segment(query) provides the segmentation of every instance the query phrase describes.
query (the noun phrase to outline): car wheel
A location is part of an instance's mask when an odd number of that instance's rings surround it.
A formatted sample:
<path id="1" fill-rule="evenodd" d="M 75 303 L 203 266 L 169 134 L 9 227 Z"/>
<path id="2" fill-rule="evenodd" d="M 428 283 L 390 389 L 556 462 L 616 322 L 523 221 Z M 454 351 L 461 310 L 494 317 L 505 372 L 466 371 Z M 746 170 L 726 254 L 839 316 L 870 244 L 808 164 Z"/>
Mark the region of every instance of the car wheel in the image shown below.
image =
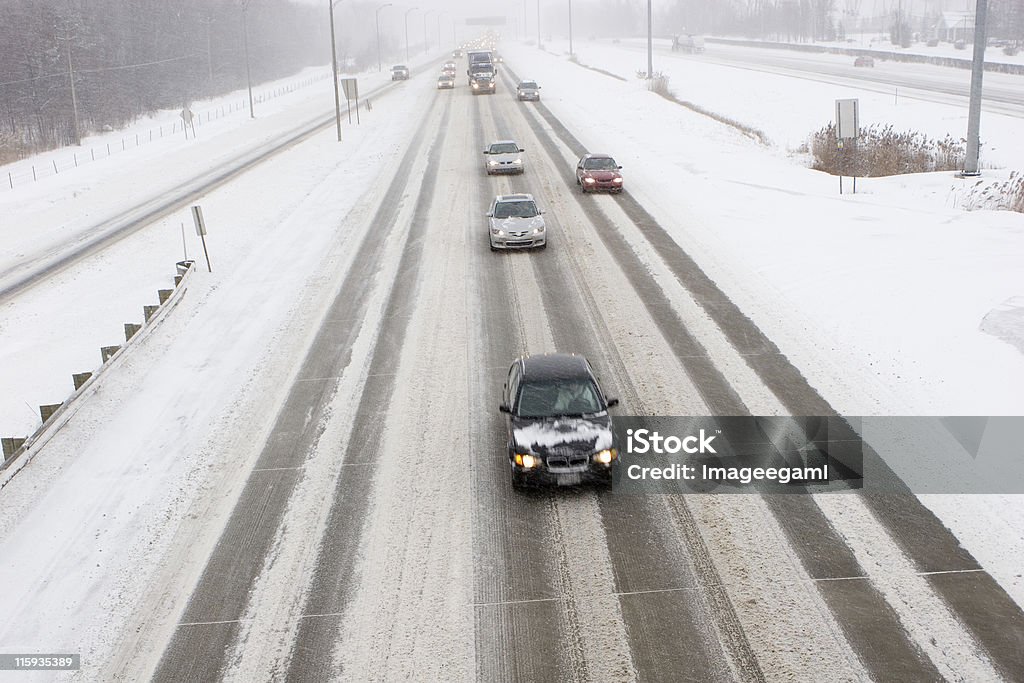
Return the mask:
<path id="1" fill-rule="evenodd" d="M 582 193 L 585 194 L 587 193 L 587 189 L 585 185 L 581 183 L 580 184 Z"/>

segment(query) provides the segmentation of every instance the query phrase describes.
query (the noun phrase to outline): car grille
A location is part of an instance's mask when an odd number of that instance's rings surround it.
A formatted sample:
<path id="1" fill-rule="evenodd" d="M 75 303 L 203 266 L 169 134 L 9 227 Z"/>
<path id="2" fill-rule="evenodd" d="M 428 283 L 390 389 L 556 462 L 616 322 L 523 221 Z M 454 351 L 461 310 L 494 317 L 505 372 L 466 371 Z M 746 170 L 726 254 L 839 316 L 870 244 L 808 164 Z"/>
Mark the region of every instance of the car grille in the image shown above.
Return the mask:
<path id="1" fill-rule="evenodd" d="M 549 456 L 546 461 L 548 467 L 553 469 L 584 466 L 588 464 L 589 460 L 588 456 L 582 456 L 577 454 L 572 456 L 565 455 L 553 456 Z"/>

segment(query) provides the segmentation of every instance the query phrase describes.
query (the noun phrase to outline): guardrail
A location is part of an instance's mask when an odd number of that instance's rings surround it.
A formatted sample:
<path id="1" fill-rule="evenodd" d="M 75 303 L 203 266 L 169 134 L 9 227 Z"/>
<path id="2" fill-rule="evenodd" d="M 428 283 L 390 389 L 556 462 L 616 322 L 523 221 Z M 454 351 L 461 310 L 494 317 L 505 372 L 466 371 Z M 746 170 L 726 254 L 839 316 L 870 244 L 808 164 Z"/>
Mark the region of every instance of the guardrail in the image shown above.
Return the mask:
<path id="1" fill-rule="evenodd" d="M 183 298 L 190 274 L 195 271 L 195 261 L 188 260 L 176 263 L 177 273 L 174 278 L 174 288 L 158 290 L 158 304 L 143 306 L 143 323 L 124 323 L 125 340 L 123 344 L 100 348 L 101 364 L 95 371 L 72 374 L 74 392 L 60 403 L 39 406 L 42 425 L 29 437 L 0 437 L 3 459 L 0 465 L 0 489 L 4 486 L 23 468 L 30 462 L 38 451 L 64 426 L 83 404 L 85 398 L 96 390 L 99 378 L 120 363 L 122 359 L 150 333 Z"/>
<path id="2" fill-rule="evenodd" d="M 937 56 L 859 48 L 849 48 L 811 44 L 780 43 L 745 39 L 721 38 L 706 37 L 704 42 L 764 48 L 818 53 L 839 54 L 851 56 L 869 56 L 876 59 L 910 63 L 922 63 L 966 69 L 972 69 L 972 60 L 953 57 Z M 1024 75 L 1024 64 L 1013 64 L 985 61 L 984 66 L 985 71 Z"/>

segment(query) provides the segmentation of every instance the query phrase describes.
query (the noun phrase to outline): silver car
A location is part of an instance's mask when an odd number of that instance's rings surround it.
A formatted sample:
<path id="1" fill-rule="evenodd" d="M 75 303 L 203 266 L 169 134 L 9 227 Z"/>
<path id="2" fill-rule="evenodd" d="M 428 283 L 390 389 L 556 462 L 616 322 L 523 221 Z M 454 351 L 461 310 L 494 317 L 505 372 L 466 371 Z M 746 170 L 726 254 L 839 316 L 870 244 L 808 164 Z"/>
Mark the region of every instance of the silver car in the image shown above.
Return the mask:
<path id="1" fill-rule="evenodd" d="M 525 150 L 519 147 L 517 142 L 510 140 L 492 142 L 483 152 L 485 159 L 484 166 L 488 175 L 499 173 L 523 174 L 525 166 L 522 154 Z"/>
<path id="2" fill-rule="evenodd" d="M 546 248 L 547 236 L 543 212 L 539 210 L 531 194 L 523 194 L 498 195 L 493 201 L 486 215 L 488 220 L 488 233 L 491 250 L 523 248 Z"/>

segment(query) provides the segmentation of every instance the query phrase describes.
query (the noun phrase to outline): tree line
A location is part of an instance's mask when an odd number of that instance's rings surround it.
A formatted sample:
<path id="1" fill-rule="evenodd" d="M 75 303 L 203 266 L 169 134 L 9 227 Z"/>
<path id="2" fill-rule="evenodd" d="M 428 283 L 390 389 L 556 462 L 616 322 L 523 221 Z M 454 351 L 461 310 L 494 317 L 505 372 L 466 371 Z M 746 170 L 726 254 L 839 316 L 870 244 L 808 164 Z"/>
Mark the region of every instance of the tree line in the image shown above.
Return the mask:
<path id="1" fill-rule="evenodd" d="M 195 100 L 225 93 L 246 86 L 246 42 L 253 84 L 283 77 L 309 66 L 329 61 L 326 50 L 329 28 L 324 7 L 279 0 L 0 0 L 0 163 L 59 146 L 76 143 L 83 135 L 110 127 L 119 128 L 154 110 L 183 107 Z"/>

